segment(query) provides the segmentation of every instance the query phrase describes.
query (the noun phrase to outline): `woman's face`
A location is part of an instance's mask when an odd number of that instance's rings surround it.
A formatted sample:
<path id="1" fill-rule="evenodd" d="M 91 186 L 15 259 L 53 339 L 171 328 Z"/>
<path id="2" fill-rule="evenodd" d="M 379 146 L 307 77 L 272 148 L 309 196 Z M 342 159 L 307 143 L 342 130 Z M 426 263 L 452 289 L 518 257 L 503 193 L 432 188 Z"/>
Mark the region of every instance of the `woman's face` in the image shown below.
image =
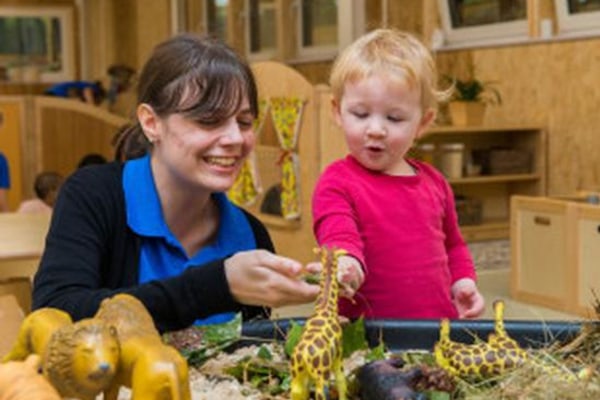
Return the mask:
<path id="1" fill-rule="evenodd" d="M 147 136 L 153 142 L 152 163 L 157 182 L 164 182 L 161 177 L 170 180 L 189 191 L 198 189 L 210 192 L 222 192 L 228 190 L 233 184 L 244 161 L 256 143 L 253 128 L 254 117 L 250 110 L 249 102 L 245 98 L 240 108 L 233 116 L 216 124 L 206 124 L 201 121 L 192 120 L 184 117 L 180 114 L 172 114 L 164 118 L 156 118 L 149 128 L 144 127 Z"/>

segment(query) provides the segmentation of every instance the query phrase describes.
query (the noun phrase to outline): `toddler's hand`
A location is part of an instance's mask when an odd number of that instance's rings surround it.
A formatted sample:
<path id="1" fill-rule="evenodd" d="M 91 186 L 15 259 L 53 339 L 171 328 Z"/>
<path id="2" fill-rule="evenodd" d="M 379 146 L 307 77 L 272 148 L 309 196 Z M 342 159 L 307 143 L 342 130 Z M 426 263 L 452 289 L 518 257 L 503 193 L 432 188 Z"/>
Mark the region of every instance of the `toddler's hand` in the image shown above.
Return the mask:
<path id="1" fill-rule="evenodd" d="M 479 317 L 483 314 L 485 305 L 484 298 L 478 290 L 475 282 L 471 279 L 467 278 L 463 278 L 455 282 L 452 287 L 452 291 L 454 302 L 459 314 L 459 318 L 464 319 L 462 318 L 470 319 Z"/>
<path id="2" fill-rule="evenodd" d="M 364 283 L 364 273 L 360 263 L 355 257 L 343 255 L 338 258 L 338 275 L 337 277 L 340 284 L 340 295 L 350 299 L 354 296 L 359 287 Z"/>

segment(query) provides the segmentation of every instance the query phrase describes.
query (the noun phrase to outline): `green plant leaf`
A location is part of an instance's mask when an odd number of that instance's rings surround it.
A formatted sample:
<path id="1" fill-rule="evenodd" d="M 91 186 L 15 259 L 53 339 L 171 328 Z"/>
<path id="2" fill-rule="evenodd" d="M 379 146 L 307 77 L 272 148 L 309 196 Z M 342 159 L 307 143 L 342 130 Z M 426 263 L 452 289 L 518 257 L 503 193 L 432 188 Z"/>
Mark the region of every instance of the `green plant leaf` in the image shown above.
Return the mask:
<path id="1" fill-rule="evenodd" d="M 343 327 L 342 346 L 343 344 L 343 357 L 345 358 L 349 356 L 356 351 L 366 349 L 368 348 L 368 343 L 366 339 L 366 333 L 363 316 L 355 321 L 348 324 Z"/>
<path id="2" fill-rule="evenodd" d="M 303 327 L 299 324 L 293 320 L 290 320 L 290 327 L 288 330 L 284 348 L 287 356 L 291 357 L 293 350 L 298 343 L 300 339 L 302 333 Z"/>

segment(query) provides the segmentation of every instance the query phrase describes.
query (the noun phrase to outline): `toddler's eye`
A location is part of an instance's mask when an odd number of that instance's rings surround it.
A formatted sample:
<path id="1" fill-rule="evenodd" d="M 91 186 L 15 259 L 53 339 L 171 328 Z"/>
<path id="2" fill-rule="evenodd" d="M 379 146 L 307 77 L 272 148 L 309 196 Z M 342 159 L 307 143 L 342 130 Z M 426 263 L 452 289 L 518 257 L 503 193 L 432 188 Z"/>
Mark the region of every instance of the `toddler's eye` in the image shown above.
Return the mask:
<path id="1" fill-rule="evenodd" d="M 363 119 L 368 117 L 368 113 L 364 112 L 351 112 L 351 114 L 360 119 Z"/>
<path id="2" fill-rule="evenodd" d="M 392 122 L 401 122 L 402 120 L 402 118 L 401 117 L 393 116 L 388 116 L 388 120 Z"/>

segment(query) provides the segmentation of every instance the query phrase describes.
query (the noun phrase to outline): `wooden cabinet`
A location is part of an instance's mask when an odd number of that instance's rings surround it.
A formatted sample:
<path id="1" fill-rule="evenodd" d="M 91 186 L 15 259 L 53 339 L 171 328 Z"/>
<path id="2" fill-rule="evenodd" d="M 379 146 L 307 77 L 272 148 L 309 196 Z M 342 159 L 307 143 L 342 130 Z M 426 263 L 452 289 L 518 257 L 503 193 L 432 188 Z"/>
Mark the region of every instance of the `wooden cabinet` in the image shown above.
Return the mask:
<path id="1" fill-rule="evenodd" d="M 510 197 L 518 194 L 536 196 L 543 196 L 546 192 L 546 131 L 538 127 L 448 127 L 433 127 L 418 144 L 433 144 L 435 149 L 434 164 L 439 167 L 442 150 L 445 144 L 458 143 L 464 145 L 463 158 L 463 177 L 449 179 L 455 194 L 477 202 L 480 206 L 481 214 L 481 223 L 461 226 L 462 233 L 467 241 L 473 241 L 504 238 L 509 238 Z M 472 158 L 479 153 L 507 149 L 528 153 L 530 160 L 527 170 L 516 173 L 489 173 L 485 168 L 477 174 L 473 173 L 473 166 L 481 161 Z"/>
<path id="2" fill-rule="evenodd" d="M 593 305 L 597 303 L 600 298 L 600 206 L 596 205 L 583 204 L 579 204 L 574 208 L 573 215 L 574 260 L 577 267 L 575 277 L 575 291 L 576 295 L 573 307 L 575 313 L 585 316 L 590 316 L 594 315 Z"/>
<path id="3" fill-rule="evenodd" d="M 511 296 L 516 299 L 587 317 L 593 316 L 592 307 L 595 301 L 595 294 L 600 295 L 600 226 L 600 206 L 578 201 L 540 197 L 514 196 L 511 201 Z"/>

